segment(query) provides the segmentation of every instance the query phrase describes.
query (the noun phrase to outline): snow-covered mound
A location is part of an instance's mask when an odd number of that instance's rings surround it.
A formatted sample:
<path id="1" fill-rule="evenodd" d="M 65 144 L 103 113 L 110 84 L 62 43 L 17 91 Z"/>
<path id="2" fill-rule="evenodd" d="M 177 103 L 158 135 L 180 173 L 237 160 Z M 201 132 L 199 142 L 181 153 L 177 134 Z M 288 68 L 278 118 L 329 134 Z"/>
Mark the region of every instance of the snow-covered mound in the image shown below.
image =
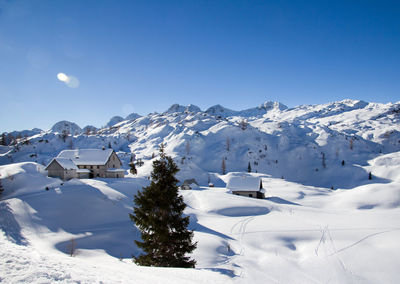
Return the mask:
<path id="1" fill-rule="evenodd" d="M 65 133 L 73 135 L 77 135 L 82 133 L 82 130 L 76 123 L 67 121 L 60 121 L 53 125 L 51 129 L 51 132 L 58 133 Z"/>

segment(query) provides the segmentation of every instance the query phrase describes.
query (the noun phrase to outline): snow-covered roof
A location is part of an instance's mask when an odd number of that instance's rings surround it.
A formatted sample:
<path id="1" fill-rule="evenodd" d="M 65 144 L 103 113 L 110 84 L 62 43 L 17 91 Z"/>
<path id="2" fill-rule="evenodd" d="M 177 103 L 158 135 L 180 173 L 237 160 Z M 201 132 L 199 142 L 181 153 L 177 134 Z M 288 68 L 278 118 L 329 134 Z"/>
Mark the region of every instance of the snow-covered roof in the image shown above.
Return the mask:
<path id="1" fill-rule="evenodd" d="M 53 159 L 60 164 L 64 169 L 69 170 L 78 170 L 78 168 L 71 159 L 65 158 L 64 158 L 57 157 Z"/>
<path id="2" fill-rule="evenodd" d="M 199 185 L 195 179 L 193 178 L 191 179 L 186 179 L 183 183 L 182 185 L 189 185 L 194 184 L 198 186 Z"/>
<path id="3" fill-rule="evenodd" d="M 124 172 L 125 170 L 124 169 L 110 168 L 105 171 L 110 172 Z"/>
<path id="4" fill-rule="evenodd" d="M 260 177 L 248 176 L 244 175 L 242 176 L 234 176 L 230 178 L 227 184 L 227 188 L 232 191 L 260 191 L 260 187 L 261 179 Z"/>
<path id="5" fill-rule="evenodd" d="M 107 161 L 111 155 L 113 151 L 112 149 L 104 149 L 106 150 L 98 149 L 77 149 L 75 150 L 64 150 L 60 152 L 57 158 L 63 158 L 72 160 L 75 165 L 105 165 Z"/>

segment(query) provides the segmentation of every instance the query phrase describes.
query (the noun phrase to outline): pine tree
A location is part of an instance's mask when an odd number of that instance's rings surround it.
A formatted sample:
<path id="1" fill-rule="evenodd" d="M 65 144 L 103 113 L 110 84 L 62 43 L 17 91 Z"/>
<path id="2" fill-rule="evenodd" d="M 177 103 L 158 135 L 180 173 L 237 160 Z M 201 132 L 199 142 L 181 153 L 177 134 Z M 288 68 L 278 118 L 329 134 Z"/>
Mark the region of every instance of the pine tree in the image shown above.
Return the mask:
<path id="1" fill-rule="evenodd" d="M 247 171 L 250 173 L 252 170 L 250 162 L 249 161 Z"/>
<path id="2" fill-rule="evenodd" d="M 222 174 L 225 175 L 226 173 L 226 168 L 225 157 L 224 159 L 223 157 L 221 166 L 222 172 Z"/>
<path id="3" fill-rule="evenodd" d="M 325 153 L 323 152 L 321 152 L 322 158 L 322 167 L 325 168 L 326 168 L 326 162 Z"/>
<path id="4" fill-rule="evenodd" d="M 4 190 L 4 189 L 1 182 L 1 173 L 0 175 L 0 195 Z"/>
<path id="5" fill-rule="evenodd" d="M 130 165 L 130 173 L 135 174 L 137 174 L 137 170 L 135 166 L 135 164 L 132 160 L 129 165 Z"/>
<path id="6" fill-rule="evenodd" d="M 135 205 L 133 213 L 129 215 L 131 219 L 141 231 L 141 235 L 142 241 L 134 241 L 143 250 L 144 254 L 134 258 L 135 263 L 139 265 L 166 267 L 194 267 L 196 262 L 186 255 L 196 249 L 196 243 L 192 243 L 193 233 L 187 229 L 189 222 L 189 217 L 183 217 L 182 215 L 186 206 L 178 192 L 177 180 L 174 176 L 179 170 L 173 159 L 165 154 L 163 146 L 161 144 L 160 155 L 160 159 L 153 162 L 153 170 L 151 174 L 152 181 L 150 185 L 144 188 L 135 195 L 134 199 Z"/>
<path id="7" fill-rule="evenodd" d="M 3 132 L 0 138 L 0 145 L 6 146 L 7 144 L 6 140 L 6 136 L 4 132 Z"/>

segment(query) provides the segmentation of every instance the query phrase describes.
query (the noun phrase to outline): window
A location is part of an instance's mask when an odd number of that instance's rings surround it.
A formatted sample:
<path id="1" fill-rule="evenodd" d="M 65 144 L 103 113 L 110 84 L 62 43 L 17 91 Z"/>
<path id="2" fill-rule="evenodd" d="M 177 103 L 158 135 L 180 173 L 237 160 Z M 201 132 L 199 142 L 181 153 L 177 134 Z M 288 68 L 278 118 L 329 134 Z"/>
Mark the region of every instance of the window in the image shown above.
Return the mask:
<path id="1" fill-rule="evenodd" d="M 253 194 L 249 194 L 249 197 L 253 197 Z"/>
<path id="2" fill-rule="evenodd" d="M 90 166 L 91 169 L 93 169 L 93 166 Z"/>
<path id="3" fill-rule="evenodd" d="M 115 165 L 113 163 L 113 168 L 115 168 Z"/>
<path id="4" fill-rule="evenodd" d="M 100 168 L 98 164 L 97 169 L 99 169 Z"/>

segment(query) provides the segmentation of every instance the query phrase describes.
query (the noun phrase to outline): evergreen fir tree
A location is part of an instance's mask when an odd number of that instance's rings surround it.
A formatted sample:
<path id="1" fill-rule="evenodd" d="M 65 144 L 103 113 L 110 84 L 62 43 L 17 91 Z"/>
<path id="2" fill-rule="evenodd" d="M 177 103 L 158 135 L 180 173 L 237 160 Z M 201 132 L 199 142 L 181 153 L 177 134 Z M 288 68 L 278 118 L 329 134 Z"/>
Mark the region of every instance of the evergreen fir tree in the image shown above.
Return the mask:
<path id="1" fill-rule="evenodd" d="M 135 164 L 132 160 L 129 165 L 130 165 L 130 173 L 135 174 L 137 174 L 137 170 L 136 169 Z"/>
<path id="2" fill-rule="evenodd" d="M 247 171 L 250 173 L 252 170 L 250 162 L 249 161 Z"/>
<path id="3" fill-rule="evenodd" d="M 4 189 L 1 182 L 1 174 L 0 176 L 0 195 L 4 190 Z"/>
<path id="4" fill-rule="evenodd" d="M 0 138 L 0 145 L 6 146 L 7 144 L 6 140 L 6 136 L 4 132 L 3 132 Z"/>
<path id="5" fill-rule="evenodd" d="M 144 254 L 134 258 L 135 263 L 139 265 L 166 267 L 194 267 L 196 262 L 186 255 L 196 249 L 196 243 L 192 243 L 193 233 L 187 229 L 189 222 L 189 217 L 183 217 L 182 215 L 186 206 L 178 192 L 177 180 L 174 176 L 179 170 L 173 159 L 165 154 L 163 146 L 161 144 L 160 155 L 160 159 L 153 162 L 153 170 L 151 174 L 152 181 L 150 185 L 144 188 L 135 195 L 134 200 L 136 206 L 130 217 L 141 231 L 141 235 L 142 241 L 134 241 L 143 250 Z"/>

